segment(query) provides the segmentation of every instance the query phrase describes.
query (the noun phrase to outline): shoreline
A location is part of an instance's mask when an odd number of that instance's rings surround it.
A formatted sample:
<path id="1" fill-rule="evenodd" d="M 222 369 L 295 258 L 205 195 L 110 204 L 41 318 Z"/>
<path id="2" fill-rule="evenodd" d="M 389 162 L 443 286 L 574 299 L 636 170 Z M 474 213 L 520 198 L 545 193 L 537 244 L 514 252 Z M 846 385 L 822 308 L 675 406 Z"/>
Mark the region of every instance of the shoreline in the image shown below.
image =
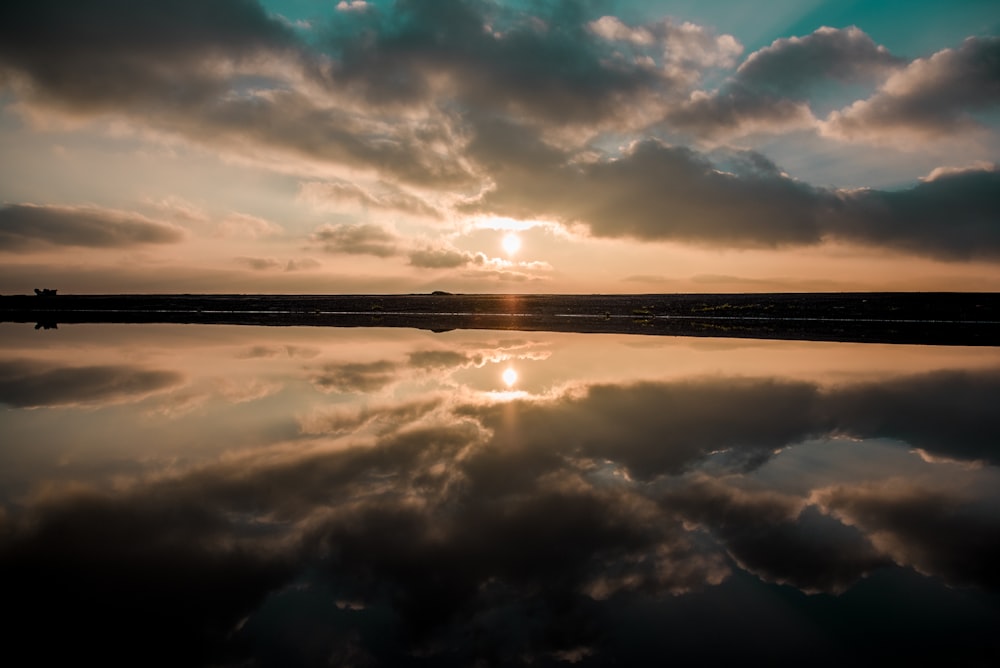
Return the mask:
<path id="1" fill-rule="evenodd" d="M 436 293 L 399 295 L 115 295 L 0 296 L 0 322 L 36 323 L 36 328 L 55 328 L 62 324 L 103 323 L 151 323 L 345 327 L 406 327 L 437 331 L 476 329 L 710 337 L 756 338 L 910 344 L 1000 346 L 1000 293 L 782 293 L 595 295 L 520 295 Z"/>

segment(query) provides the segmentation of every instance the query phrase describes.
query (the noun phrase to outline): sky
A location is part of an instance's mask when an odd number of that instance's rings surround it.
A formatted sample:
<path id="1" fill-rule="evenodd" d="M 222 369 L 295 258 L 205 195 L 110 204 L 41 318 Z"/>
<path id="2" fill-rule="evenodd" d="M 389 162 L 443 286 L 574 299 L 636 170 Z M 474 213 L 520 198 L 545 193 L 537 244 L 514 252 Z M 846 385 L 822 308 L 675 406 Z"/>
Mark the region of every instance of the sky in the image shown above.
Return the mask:
<path id="1" fill-rule="evenodd" d="M 397 293 L 420 292 L 617 293 L 889 290 L 1000 291 L 1000 9 L 995 2 L 735 1 L 259 0 L 35 0 L 4 7 L 0 36 L 0 294 L 25 293 L 42 286 L 68 293 Z"/>

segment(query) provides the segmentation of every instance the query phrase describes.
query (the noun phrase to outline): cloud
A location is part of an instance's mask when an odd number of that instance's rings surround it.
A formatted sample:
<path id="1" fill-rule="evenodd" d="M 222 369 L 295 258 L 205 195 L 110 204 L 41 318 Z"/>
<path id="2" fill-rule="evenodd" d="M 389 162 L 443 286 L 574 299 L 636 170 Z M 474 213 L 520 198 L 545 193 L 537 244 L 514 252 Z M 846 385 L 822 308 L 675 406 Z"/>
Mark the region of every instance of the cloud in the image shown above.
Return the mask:
<path id="1" fill-rule="evenodd" d="M 414 250 L 409 253 L 410 264 L 417 267 L 430 268 L 453 268 L 465 266 L 476 261 L 477 255 L 469 252 L 450 248 L 428 248 Z"/>
<path id="2" fill-rule="evenodd" d="M 314 181 L 300 184 L 299 197 L 319 208 L 333 208 L 344 203 L 352 203 L 368 208 L 399 211 L 414 215 L 432 218 L 441 218 L 441 212 L 422 199 L 388 183 L 379 183 L 376 189 L 368 190 L 357 184 L 343 181 L 318 182 Z"/>
<path id="3" fill-rule="evenodd" d="M 392 15 L 365 14 L 359 26 L 344 22 L 335 43 L 343 55 L 335 65 L 332 77 L 338 83 L 356 88 L 371 105 L 416 105 L 439 95 L 455 98 L 470 108 L 527 115 L 541 121 L 564 123 L 591 123 L 614 119 L 621 107 L 655 94 L 662 83 L 661 74 L 642 63 L 614 59 L 608 45 L 586 28 L 581 7 L 575 3 L 562 3 L 536 16 L 524 16 L 488 3 L 450 0 L 436 3 L 405 2 L 398 5 Z"/>
<path id="4" fill-rule="evenodd" d="M 890 77 L 872 97 L 857 102 L 829 116 L 822 130 L 831 137 L 850 140 L 911 140 L 915 138 L 939 138 L 980 127 L 972 114 L 996 109 L 1000 103 L 1000 74 L 996 65 L 1000 56 L 1000 36 L 968 37 L 958 49 L 944 49 L 927 58 L 917 59 Z"/>
<path id="5" fill-rule="evenodd" d="M 87 404 L 101 404 L 140 400 L 152 393 L 162 391 L 178 385 L 184 379 L 180 374 L 170 371 L 145 369 L 123 365 L 64 367 L 28 360 L 2 360 L 0 364 L 0 402 L 16 408 Z"/>
<path id="6" fill-rule="evenodd" d="M 74 246 L 98 248 L 122 248 L 145 244 L 162 244 L 179 242 L 186 237 L 182 228 L 153 220 L 135 213 L 90 206 L 66 206 L 22 204 L 0 206 L 0 251 L 16 251 L 41 248 L 48 246 Z"/>
<path id="7" fill-rule="evenodd" d="M 700 78 L 705 69 L 714 67 L 723 68 L 731 67 L 744 48 L 732 35 L 715 35 L 708 29 L 690 22 L 676 23 L 669 19 L 661 20 L 638 26 L 628 26 L 615 16 L 604 16 L 587 24 L 587 28 L 595 35 L 605 40 L 629 44 L 639 52 L 635 54 L 637 62 L 658 63 L 669 80 L 676 83 L 682 82 L 690 84 Z"/>
<path id="8" fill-rule="evenodd" d="M 738 176 L 718 170 L 706 157 L 686 148 L 668 146 L 654 139 L 635 143 L 621 155 L 584 163 L 571 162 L 570 157 L 521 135 L 519 145 L 509 141 L 503 154 L 496 153 L 487 157 L 508 161 L 498 173 L 497 186 L 472 207 L 514 217 L 538 217 L 568 223 L 585 223 L 594 237 L 629 237 L 642 240 L 670 240 L 743 247 L 815 244 L 822 237 L 819 216 L 828 194 L 779 173 L 774 166 Z M 493 148 L 485 142 L 476 148 L 485 152 Z"/>
<path id="9" fill-rule="evenodd" d="M 804 37 L 779 38 L 769 46 L 752 53 L 738 68 L 736 77 L 739 82 L 756 90 L 764 90 L 787 97 L 798 97 L 814 85 L 831 80 L 847 83 L 874 81 L 887 76 L 906 62 L 902 59 L 892 55 L 883 45 L 878 45 L 865 33 L 855 26 L 842 29 L 823 27 Z"/>
<path id="10" fill-rule="evenodd" d="M 83 10 L 67 0 L 47 0 L 8 11 L 0 31 L 0 75 L 32 112 L 50 110 L 79 117 L 111 116 L 174 138 L 178 136 L 279 169 L 289 169 L 289 156 L 297 159 L 291 168 L 295 173 L 329 171 L 329 165 L 344 165 L 363 170 L 374 170 L 403 181 L 454 185 L 470 179 L 452 151 L 433 151 L 429 147 L 453 144 L 448 120 L 433 110 L 387 117 L 373 109 L 361 110 L 343 85 L 329 81 L 327 58 L 302 43 L 286 22 L 268 15 L 258 3 L 244 0 L 220 0 L 208 11 L 196 0 L 179 0 L 168 12 L 154 4 L 139 2 L 123 7 L 113 0 L 98 0 Z"/>
<path id="11" fill-rule="evenodd" d="M 196 105 L 226 90 L 218 69 L 220 61 L 248 61 L 264 51 L 282 51 L 294 46 L 294 33 L 283 23 L 268 16 L 259 4 L 242 0 L 219 0 L 208 12 L 198 0 L 178 0 L 168 9 L 151 2 L 120 3 L 113 0 L 94 0 L 85 8 L 66 0 L 42 0 L 7 9 L 0 33 L 0 67 L 28 78 L 32 93 L 86 111 L 100 111 L 120 106 L 145 108 L 157 103 L 176 108 Z"/>
<path id="12" fill-rule="evenodd" d="M 234 258 L 235 261 L 248 267 L 256 271 L 265 271 L 274 270 L 282 267 L 282 262 L 273 258 L 263 258 L 242 256 Z"/>
<path id="13" fill-rule="evenodd" d="M 486 124 L 469 148 L 495 171 L 495 188 L 464 207 L 469 211 L 525 218 L 540 217 L 567 225 L 585 224 L 593 237 L 678 241 L 717 247 L 773 247 L 815 245 L 827 240 L 839 240 L 947 260 L 1000 258 L 1000 229 L 992 223 L 1000 216 L 999 171 L 993 167 L 977 167 L 945 173 L 900 190 L 840 190 L 815 187 L 789 177 L 764 156 L 747 151 L 725 171 L 705 155 L 684 147 L 670 146 L 654 139 L 634 143 L 619 154 L 583 161 L 544 142 L 535 131 L 505 123 Z"/>
<path id="14" fill-rule="evenodd" d="M 676 105 L 667 112 L 667 124 L 703 137 L 716 139 L 762 132 L 782 133 L 815 126 L 816 121 L 807 103 L 778 96 L 752 88 L 736 80 L 713 92 L 695 91 L 685 103 Z"/>
<path id="15" fill-rule="evenodd" d="M 319 262 L 311 258 L 291 259 L 287 261 L 283 261 L 273 258 L 265 258 L 245 256 L 239 256 L 233 259 L 238 263 L 242 264 L 255 271 L 275 271 L 279 270 L 287 272 L 298 271 L 307 271 L 323 266 Z"/>
<path id="16" fill-rule="evenodd" d="M 1000 168 L 994 166 L 939 173 L 933 178 L 926 179 L 909 188 L 893 191 L 866 189 L 836 192 L 837 203 L 829 215 L 828 234 L 833 237 L 951 261 L 975 259 L 1000 260 L 1000 227 L 996 223 L 1000 214 Z"/>
<path id="17" fill-rule="evenodd" d="M 390 257 L 398 254 L 400 239 L 393 233 L 382 227 L 373 224 L 363 223 L 351 224 L 325 225 L 317 229 L 310 238 L 313 242 L 321 244 L 324 250 L 331 253 L 352 254 L 365 254 L 380 257 Z"/>
<path id="18" fill-rule="evenodd" d="M 667 125 L 694 133 L 701 137 L 717 139 L 760 132 L 779 133 L 818 127 L 819 122 L 814 116 L 808 102 L 810 92 L 831 81 L 848 84 L 871 83 L 887 77 L 905 63 L 855 26 L 844 29 L 822 27 L 804 37 L 782 38 L 748 56 L 732 78 L 715 91 L 694 91 L 685 102 L 672 106 L 666 113 Z"/>

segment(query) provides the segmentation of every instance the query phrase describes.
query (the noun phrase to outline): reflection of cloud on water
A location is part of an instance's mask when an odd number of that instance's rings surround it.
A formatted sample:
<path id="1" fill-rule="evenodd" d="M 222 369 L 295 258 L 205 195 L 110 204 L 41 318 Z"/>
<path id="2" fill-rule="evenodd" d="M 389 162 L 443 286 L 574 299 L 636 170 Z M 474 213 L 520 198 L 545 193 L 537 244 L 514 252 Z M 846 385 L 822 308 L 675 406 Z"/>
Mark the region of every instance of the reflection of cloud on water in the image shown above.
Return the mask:
<path id="1" fill-rule="evenodd" d="M 80 366 L 59 366 L 32 360 L 0 360 L 0 403 L 19 408 L 77 405 L 102 405 L 140 400 L 151 394 L 163 391 L 179 384 L 183 379 L 182 375 L 172 371 L 148 369 L 126 365 Z"/>
<path id="2" fill-rule="evenodd" d="M 325 393 L 369 393 L 378 392 L 408 380 L 424 381 L 430 378 L 443 378 L 461 369 L 481 368 L 490 363 L 495 364 L 512 360 L 543 360 L 549 357 L 550 351 L 532 350 L 532 344 L 515 341 L 506 345 L 500 344 L 494 347 L 478 347 L 460 351 L 452 349 L 423 349 L 407 352 L 404 359 L 381 359 L 370 361 L 333 361 L 324 363 L 310 370 L 310 380 L 317 389 Z"/>
<path id="3" fill-rule="evenodd" d="M 204 407 L 215 398 L 220 398 L 231 404 L 240 404 L 259 400 L 277 393 L 283 388 L 283 383 L 275 381 L 266 381 L 255 378 L 240 379 L 208 378 L 184 387 L 158 398 L 147 411 L 147 415 L 153 415 L 174 418 L 187 414 Z"/>
<path id="4" fill-rule="evenodd" d="M 812 500 L 823 510 L 841 521 L 866 533 L 878 550 L 899 564 L 910 566 L 921 573 L 942 578 L 950 584 L 1000 588 L 1000 513 L 1000 499 L 980 499 L 944 490 L 929 489 L 906 480 L 897 479 L 873 484 L 838 486 L 816 491 Z"/>
<path id="5" fill-rule="evenodd" d="M 313 384 L 320 390 L 326 392 L 372 392 L 377 391 L 397 380 L 397 364 L 387 360 L 366 363 L 329 363 L 322 366 L 312 377 Z"/>
<path id="6" fill-rule="evenodd" d="M 319 355 L 321 351 L 317 348 L 288 344 L 283 346 L 273 345 L 254 345 L 238 352 L 235 356 L 239 359 L 254 359 L 280 357 L 311 359 Z"/>
<path id="7" fill-rule="evenodd" d="M 677 612 L 715 589 L 729 587 L 756 605 L 774 593 L 746 574 L 808 592 L 845 592 L 864 577 L 897 563 L 954 583 L 996 587 L 998 515 L 963 491 L 933 490 L 901 482 L 885 485 L 844 484 L 802 494 L 768 490 L 743 473 L 776 456 L 776 450 L 825 434 L 889 435 L 897 414 L 946 389 L 957 398 L 939 405 L 954 418 L 972 415 L 975 423 L 955 433 L 986 434 L 992 427 L 992 416 L 962 409 L 970 387 L 993 393 L 994 371 L 825 389 L 813 384 L 769 379 L 699 378 L 660 383 L 584 386 L 540 400 L 524 396 L 500 404 L 474 393 L 418 397 L 310 414 L 299 421 L 309 440 L 253 452 L 108 493 L 54 492 L 0 524 L 0 575 L 11 606 L 33 620 L 49 614 L 52 596 L 75 622 L 68 639 L 88 648 L 97 629 L 117 628 L 124 639 L 112 652 L 164 646 L 164 663 L 234 663 L 251 651 L 251 630 L 279 643 L 294 600 L 321 612 L 327 625 L 305 663 L 311 664 L 344 649 L 346 640 L 377 664 L 401 664 L 414 655 L 468 665 L 486 646 L 498 664 L 573 655 L 583 646 L 595 662 L 629 623 L 622 613 L 641 605 L 678 622 L 669 627 L 681 643 L 689 630 Z M 413 354 L 382 370 L 437 369 L 459 357 Z M 854 399 L 873 392 L 909 398 L 887 403 L 883 417 Z M 806 600 L 799 607 L 849 605 L 836 599 Z"/>

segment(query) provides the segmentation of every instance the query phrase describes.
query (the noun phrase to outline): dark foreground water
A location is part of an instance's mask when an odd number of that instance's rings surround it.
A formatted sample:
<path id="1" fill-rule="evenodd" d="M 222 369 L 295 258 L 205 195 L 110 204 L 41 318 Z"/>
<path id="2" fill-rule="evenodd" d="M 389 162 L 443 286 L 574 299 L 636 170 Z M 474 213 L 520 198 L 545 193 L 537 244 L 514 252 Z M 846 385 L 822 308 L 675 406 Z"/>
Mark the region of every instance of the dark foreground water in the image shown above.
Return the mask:
<path id="1" fill-rule="evenodd" d="M 37 665 L 61 661 L 180 666 L 801 665 L 997 665 L 1000 647 L 1000 349 L 518 332 L 146 325 L 67 325 L 48 331 L 9 322 L 0 326 L 0 586 L 5 618 L 2 651 Z"/>

